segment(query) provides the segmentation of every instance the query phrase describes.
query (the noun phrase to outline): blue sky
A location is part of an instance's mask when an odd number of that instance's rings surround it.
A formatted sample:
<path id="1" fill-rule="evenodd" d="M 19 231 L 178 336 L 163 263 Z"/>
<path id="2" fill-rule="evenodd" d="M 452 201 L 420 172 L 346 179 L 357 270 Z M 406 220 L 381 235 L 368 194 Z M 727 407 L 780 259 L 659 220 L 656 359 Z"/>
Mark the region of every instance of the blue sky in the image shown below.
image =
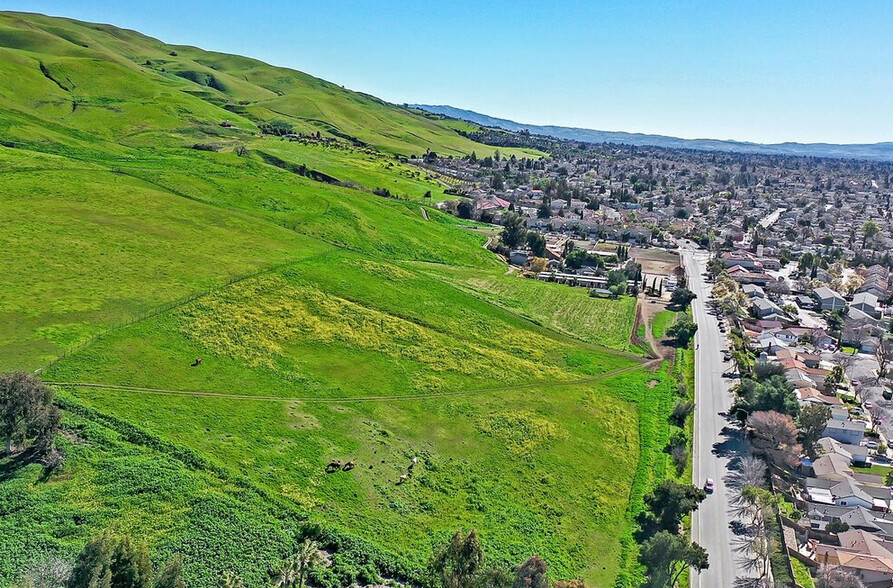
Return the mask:
<path id="1" fill-rule="evenodd" d="M 29 0 L 0 2 L 4 9 L 33 11 L 125 26 L 168 41 L 246 55 L 297 69 L 394 102 L 448 104 L 522 122 L 673 135 L 773 142 L 787 141 L 872 142 L 893 140 L 893 1 L 846 2 L 776 0 L 771 2 L 675 1 L 556 2 L 422 1 L 296 1 L 166 0 L 131 2 L 116 0 Z"/>

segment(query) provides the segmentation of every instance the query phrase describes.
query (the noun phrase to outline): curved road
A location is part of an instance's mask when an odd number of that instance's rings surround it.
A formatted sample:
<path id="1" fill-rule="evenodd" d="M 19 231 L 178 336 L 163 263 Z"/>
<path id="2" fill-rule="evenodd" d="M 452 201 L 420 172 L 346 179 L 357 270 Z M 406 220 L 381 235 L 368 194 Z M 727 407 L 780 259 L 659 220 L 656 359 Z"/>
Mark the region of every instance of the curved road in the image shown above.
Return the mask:
<path id="1" fill-rule="evenodd" d="M 695 338 L 695 393 L 696 403 L 694 419 L 693 458 L 693 483 L 702 488 L 707 478 L 715 480 L 716 488 L 701 504 L 692 519 L 692 539 L 708 551 L 710 567 L 699 574 L 691 573 L 691 587 L 696 588 L 725 588 L 734 586 L 737 578 L 748 576 L 739 563 L 740 554 L 735 553 L 734 517 L 731 513 L 731 496 L 724 479 L 730 472 L 736 457 L 746 450 L 739 428 L 722 416 L 730 409 L 733 398 L 730 392 L 731 381 L 721 375 L 732 365 L 723 361 L 721 350 L 727 348 L 727 339 L 719 330 L 717 318 L 707 313 L 707 304 L 711 287 L 703 277 L 710 253 L 684 245 L 680 250 L 682 263 L 688 277 L 689 288 L 698 296 L 692 303 L 693 316 L 698 326 Z"/>

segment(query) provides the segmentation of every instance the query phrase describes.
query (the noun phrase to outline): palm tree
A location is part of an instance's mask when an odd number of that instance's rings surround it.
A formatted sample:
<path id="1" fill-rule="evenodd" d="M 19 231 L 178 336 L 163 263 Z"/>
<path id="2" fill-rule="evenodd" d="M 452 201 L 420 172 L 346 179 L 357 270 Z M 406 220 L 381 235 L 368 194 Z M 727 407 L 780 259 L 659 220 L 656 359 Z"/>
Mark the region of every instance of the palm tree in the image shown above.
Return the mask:
<path id="1" fill-rule="evenodd" d="M 296 554 L 284 560 L 274 579 L 274 586 L 278 588 L 304 588 L 306 577 L 309 571 L 322 562 L 322 560 L 317 543 L 310 539 L 305 539 L 301 546 Z"/>
<path id="2" fill-rule="evenodd" d="M 300 565 L 297 556 L 293 556 L 284 559 L 280 567 L 276 572 L 274 577 L 273 584 L 276 588 L 292 588 L 297 584 L 300 574 Z"/>
<path id="3" fill-rule="evenodd" d="M 245 588 L 243 580 L 235 574 L 229 571 L 226 571 L 222 573 L 218 583 L 219 588 Z"/>

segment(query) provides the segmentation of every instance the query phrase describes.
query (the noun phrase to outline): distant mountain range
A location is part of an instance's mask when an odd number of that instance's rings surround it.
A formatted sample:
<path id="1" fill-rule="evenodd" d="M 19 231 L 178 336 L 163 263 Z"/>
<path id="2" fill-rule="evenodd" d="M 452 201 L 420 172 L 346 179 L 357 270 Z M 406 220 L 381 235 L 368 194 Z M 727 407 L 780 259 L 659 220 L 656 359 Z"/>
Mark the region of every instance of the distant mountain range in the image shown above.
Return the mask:
<path id="1" fill-rule="evenodd" d="M 893 162 L 893 142 L 870 144 L 787 143 L 767 144 L 727 140 L 703 139 L 685 139 L 661 135 L 604 131 L 571 127 L 531 125 L 493 117 L 475 112 L 445 105 L 427 105 L 415 104 L 410 107 L 491 127 L 496 127 L 512 131 L 528 131 L 534 134 L 551 136 L 562 139 L 593 143 L 615 143 L 632 145 L 745 153 L 857 159 Z"/>

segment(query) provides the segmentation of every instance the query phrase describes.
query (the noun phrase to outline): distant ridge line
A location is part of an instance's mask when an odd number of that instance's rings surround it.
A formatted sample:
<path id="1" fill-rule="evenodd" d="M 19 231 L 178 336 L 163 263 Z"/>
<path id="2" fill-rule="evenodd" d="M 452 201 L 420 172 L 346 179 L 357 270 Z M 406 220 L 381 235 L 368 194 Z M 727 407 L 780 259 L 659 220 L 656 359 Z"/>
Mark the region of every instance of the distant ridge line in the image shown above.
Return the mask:
<path id="1" fill-rule="evenodd" d="M 446 105 L 407 104 L 407 107 L 462 120 L 489 127 L 494 127 L 516 132 L 527 131 L 533 134 L 589 143 L 608 143 L 734 153 L 828 158 L 853 159 L 882 162 L 893 162 L 893 142 L 865 144 L 800 143 L 792 142 L 765 144 L 742 141 L 710 139 L 686 139 L 662 135 L 598 130 L 561 126 L 524 124 Z"/>

